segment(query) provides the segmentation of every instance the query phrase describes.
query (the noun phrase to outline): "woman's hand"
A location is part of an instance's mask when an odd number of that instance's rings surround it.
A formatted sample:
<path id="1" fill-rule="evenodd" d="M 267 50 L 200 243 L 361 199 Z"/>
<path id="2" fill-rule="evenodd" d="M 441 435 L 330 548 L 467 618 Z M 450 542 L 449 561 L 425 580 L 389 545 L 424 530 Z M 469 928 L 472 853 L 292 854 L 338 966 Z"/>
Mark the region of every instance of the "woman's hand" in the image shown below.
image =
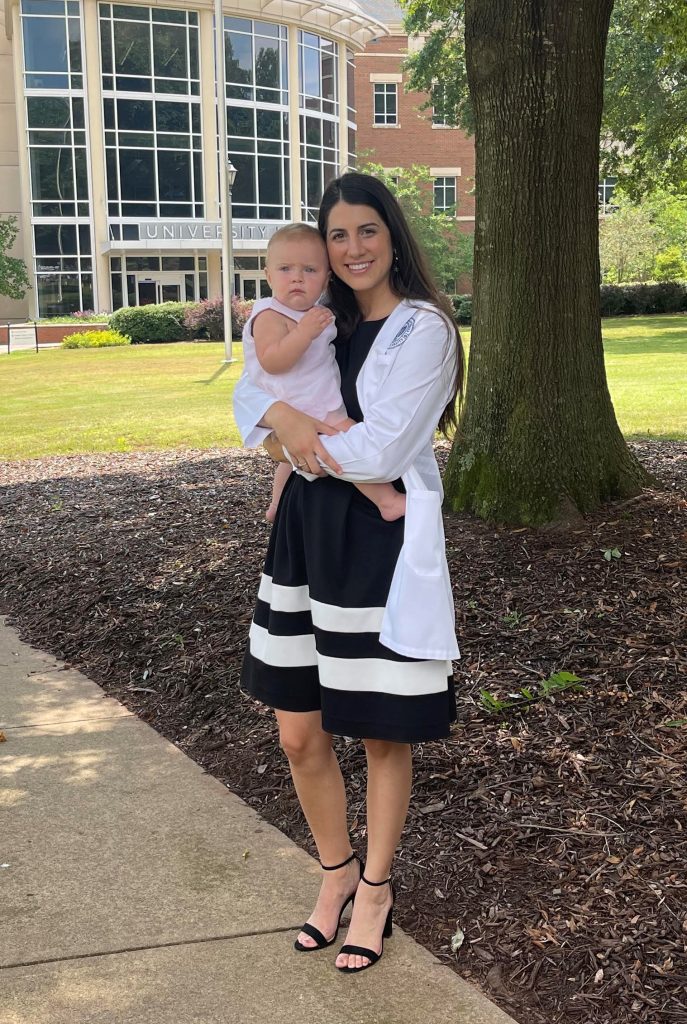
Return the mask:
<path id="1" fill-rule="evenodd" d="M 276 402 L 269 409 L 261 421 L 267 426 L 273 429 L 279 444 L 289 452 L 297 467 L 316 475 L 326 475 L 318 459 L 328 466 L 336 473 L 342 473 L 341 468 L 326 451 L 319 438 L 320 434 L 332 436 L 338 433 L 337 429 L 320 420 L 300 412 L 283 402 Z M 281 461 L 276 448 L 264 444 L 272 458 Z"/>

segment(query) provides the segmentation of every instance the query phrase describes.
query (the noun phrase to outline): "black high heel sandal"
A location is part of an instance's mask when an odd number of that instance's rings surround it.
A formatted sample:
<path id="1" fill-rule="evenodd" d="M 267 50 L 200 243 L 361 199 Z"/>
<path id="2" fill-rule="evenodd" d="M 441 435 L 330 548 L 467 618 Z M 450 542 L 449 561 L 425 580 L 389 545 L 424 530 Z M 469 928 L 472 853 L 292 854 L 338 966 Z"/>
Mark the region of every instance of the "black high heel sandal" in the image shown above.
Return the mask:
<path id="1" fill-rule="evenodd" d="M 339 951 L 340 954 L 359 955 L 368 959 L 370 963 L 357 967 L 337 967 L 337 969 L 345 973 L 357 973 L 371 967 L 381 959 L 384 949 L 384 939 L 391 937 L 393 924 L 393 903 L 394 895 L 391 877 L 381 882 L 372 882 L 364 878 L 364 867 L 361 876 L 361 881 L 370 886 L 377 887 L 389 883 L 392 897 L 392 904 L 387 915 L 382 935 L 382 942 L 380 952 L 356 945 L 344 944 Z"/>
<path id="2" fill-rule="evenodd" d="M 336 940 L 341 923 L 341 918 L 348 905 L 354 903 L 355 891 L 343 903 L 340 911 L 336 929 L 333 937 L 329 940 L 315 927 L 307 922 L 302 926 L 301 931 L 310 937 L 316 942 L 316 946 L 305 946 L 296 939 L 293 946 L 297 951 L 310 952 L 323 949 L 333 945 Z M 346 866 L 356 859 L 360 865 L 361 879 L 364 871 L 364 864 L 355 852 L 342 863 L 332 866 L 320 865 L 324 871 L 334 871 Z"/>

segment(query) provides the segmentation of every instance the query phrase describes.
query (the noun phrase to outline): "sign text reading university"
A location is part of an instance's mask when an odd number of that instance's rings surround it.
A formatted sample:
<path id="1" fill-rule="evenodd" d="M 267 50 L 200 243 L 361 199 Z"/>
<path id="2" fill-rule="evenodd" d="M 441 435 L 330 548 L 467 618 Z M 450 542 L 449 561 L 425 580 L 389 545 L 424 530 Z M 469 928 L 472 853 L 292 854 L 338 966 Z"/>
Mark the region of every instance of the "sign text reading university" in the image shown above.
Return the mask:
<path id="1" fill-rule="evenodd" d="M 139 236 L 141 240 L 155 240 L 168 239 L 184 241 L 222 240 L 221 222 L 175 221 L 170 223 L 158 222 L 141 222 L 139 229 Z M 232 237 L 236 240 L 265 240 L 270 238 L 281 225 L 275 224 L 262 225 L 258 224 L 236 221 L 232 225 Z"/>

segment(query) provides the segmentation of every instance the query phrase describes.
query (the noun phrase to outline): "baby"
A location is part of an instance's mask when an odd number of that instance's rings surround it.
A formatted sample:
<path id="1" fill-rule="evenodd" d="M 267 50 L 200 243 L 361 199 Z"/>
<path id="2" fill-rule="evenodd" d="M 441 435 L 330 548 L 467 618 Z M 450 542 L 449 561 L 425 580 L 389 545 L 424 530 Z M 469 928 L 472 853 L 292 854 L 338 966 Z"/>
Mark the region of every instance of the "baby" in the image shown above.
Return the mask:
<path id="1" fill-rule="evenodd" d="M 279 229 L 269 241 L 266 260 L 266 276 L 273 293 L 271 298 L 257 300 L 243 332 L 246 373 L 253 382 L 280 400 L 344 432 L 356 422 L 348 418 L 339 388 L 340 377 L 332 343 L 337 334 L 330 310 L 316 304 L 326 287 L 329 271 L 326 247 L 318 230 L 308 224 L 296 223 Z M 361 492 L 376 505 L 385 521 L 393 521 L 405 515 L 405 496 L 397 491 L 391 483 L 356 484 Z M 274 521 L 280 496 L 293 468 L 285 462 L 277 467 L 274 477 L 271 503 L 265 515 L 269 522 Z"/>

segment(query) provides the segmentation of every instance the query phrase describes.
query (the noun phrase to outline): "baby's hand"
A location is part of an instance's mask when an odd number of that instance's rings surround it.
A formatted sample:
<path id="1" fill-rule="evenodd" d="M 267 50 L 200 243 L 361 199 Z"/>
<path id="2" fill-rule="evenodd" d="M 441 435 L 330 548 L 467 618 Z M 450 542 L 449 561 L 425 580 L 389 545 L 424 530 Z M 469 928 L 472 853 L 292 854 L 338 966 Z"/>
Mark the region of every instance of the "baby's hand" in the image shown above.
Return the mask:
<path id="1" fill-rule="evenodd" d="M 307 311 L 300 321 L 299 328 L 311 342 L 327 327 L 333 322 L 334 318 L 331 311 L 321 306 L 314 306 Z"/>

